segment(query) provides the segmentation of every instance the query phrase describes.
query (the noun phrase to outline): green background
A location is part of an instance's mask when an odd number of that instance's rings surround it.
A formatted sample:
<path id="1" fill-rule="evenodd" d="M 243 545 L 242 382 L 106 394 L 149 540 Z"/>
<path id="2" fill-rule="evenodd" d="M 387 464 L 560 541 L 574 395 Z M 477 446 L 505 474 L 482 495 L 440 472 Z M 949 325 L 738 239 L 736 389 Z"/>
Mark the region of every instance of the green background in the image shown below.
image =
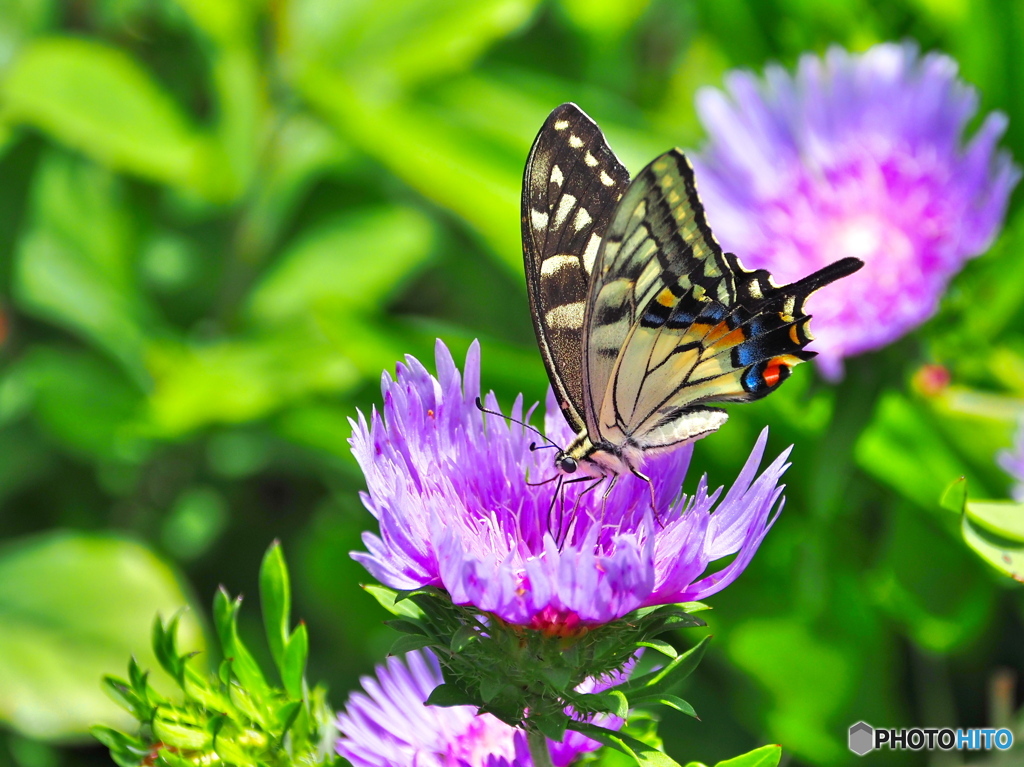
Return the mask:
<path id="1" fill-rule="evenodd" d="M 337 707 L 394 640 L 380 607 L 356 585 L 368 577 L 348 556 L 372 521 L 357 500 L 362 478 L 348 451 L 349 417 L 379 400 L 378 377 L 406 352 L 431 362 L 435 336 L 462 354 L 473 337 L 483 344 L 484 384 L 508 404 L 517 391 L 540 400 L 547 382 L 534 342 L 521 267 L 518 200 L 522 169 L 530 143 L 551 107 L 572 99 L 595 117 L 630 170 L 671 146 L 701 146 L 693 94 L 734 67 L 792 66 L 801 52 L 908 38 L 956 57 L 987 111 L 1000 108 L 1011 117 L 1005 146 L 1024 159 L 1024 5 L 998 0 L 700 0 L 390 0 L 1 0 L 0 15 L 0 718 L 0 765 L 44 767 L 108 761 L 83 733 L 90 720 L 116 716 L 99 688 L 100 673 L 122 673 L 130 652 L 152 666 L 146 647 L 151 617 L 191 604 L 181 645 L 201 648 L 215 586 L 254 595 L 260 557 L 272 539 L 281 538 L 293 572 L 297 613 L 311 629 L 311 679 L 326 679 Z M 990 569 L 962 542 L 957 515 L 938 504 L 947 483 L 966 475 L 971 498 L 1006 498 L 1009 480 L 993 463 L 1024 409 L 1024 222 L 1017 194 L 1000 240 L 956 279 L 935 320 L 891 348 L 850 361 L 845 381 L 832 388 L 804 365 L 779 393 L 758 404 L 733 409 L 728 426 L 698 446 L 693 466 L 718 486 L 734 477 L 763 423 L 772 424 L 770 452 L 795 443 L 785 512 L 738 583 L 712 599 L 712 649 L 684 692 L 703 721 L 666 714 L 662 731 L 674 759 L 713 762 L 768 742 L 783 743 L 793 765 L 849 764 L 845 731 L 861 718 L 879 726 L 1000 725 L 1016 702 L 989 694 L 1002 669 L 1024 669 L 1024 599 L 1019 585 Z M 925 363 L 946 366 L 953 383 L 942 391 L 922 384 Z M 251 598 L 243 615 L 256 638 L 259 611 Z M 923 753 L 891 762 L 926 764 Z"/>

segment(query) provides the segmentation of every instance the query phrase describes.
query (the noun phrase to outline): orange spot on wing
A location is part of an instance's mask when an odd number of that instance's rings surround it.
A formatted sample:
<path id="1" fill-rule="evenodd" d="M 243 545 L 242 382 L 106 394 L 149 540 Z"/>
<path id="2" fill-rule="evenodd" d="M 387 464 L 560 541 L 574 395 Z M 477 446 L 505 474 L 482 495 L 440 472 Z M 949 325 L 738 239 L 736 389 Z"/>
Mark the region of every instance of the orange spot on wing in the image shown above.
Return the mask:
<path id="1" fill-rule="evenodd" d="M 777 362 L 773 360 L 771 364 L 767 366 L 763 374 L 763 378 L 766 384 L 770 386 L 774 386 L 779 382 L 781 375 L 781 365 Z"/>
<path id="2" fill-rule="evenodd" d="M 790 337 L 794 344 L 800 345 L 801 343 L 799 336 L 798 329 L 798 325 L 794 324 L 790 326 L 789 333 Z"/>
<path id="3" fill-rule="evenodd" d="M 743 327 L 738 327 L 730 332 L 727 324 L 723 322 L 716 326 L 705 338 L 705 345 L 709 346 L 713 344 L 715 346 L 728 348 L 739 344 L 746 340 L 747 336 L 746 332 Z"/>
<path id="4" fill-rule="evenodd" d="M 657 302 L 663 306 L 670 307 L 674 305 L 676 300 L 674 295 L 670 289 L 666 288 L 657 297 Z"/>

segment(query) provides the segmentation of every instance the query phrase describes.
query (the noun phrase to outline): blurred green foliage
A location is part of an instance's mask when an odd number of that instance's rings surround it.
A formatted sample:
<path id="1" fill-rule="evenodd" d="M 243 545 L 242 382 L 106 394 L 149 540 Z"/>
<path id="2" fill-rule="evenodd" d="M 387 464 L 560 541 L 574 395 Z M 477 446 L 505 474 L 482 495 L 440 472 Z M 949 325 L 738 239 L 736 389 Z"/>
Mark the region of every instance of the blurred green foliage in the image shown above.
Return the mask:
<path id="1" fill-rule="evenodd" d="M 102 748 L 82 744 L 104 673 L 119 670 L 130 652 L 142 653 L 151 619 L 218 585 L 254 594 L 257 563 L 269 540 L 280 536 L 294 566 L 297 611 L 316 640 L 308 676 L 328 681 L 336 706 L 394 640 L 382 610 L 356 584 L 367 577 L 347 556 L 371 522 L 357 500 L 362 481 L 347 451 L 348 416 L 375 403 L 377 376 L 407 352 L 428 360 L 435 335 L 462 350 L 474 336 L 483 340 L 485 382 L 507 403 L 518 390 L 539 400 L 547 384 L 532 335 L 520 263 L 518 193 L 525 153 L 550 108 L 574 100 L 595 117 L 632 170 L 670 146 L 701 144 L 693 94 L 735 66 L 757 68 L 835 43 L 855 49 L 907 36 L 956 56 L 985 108 L 1009 113 L 1008 148 L 1024 159 L 1024 6 L 999 0 L 472 0 L 344 0 L 3 0 L 0 4 L 0 452 L 0 716 L 5 724 L 0 763 L 31 767 L 106 761 Z M 985 725 L 988 682 L 1003 667 L 1024 670 L 1024 598 L 1020 589 L 963 543 L 960 517 L 938 502 L 948 482 L 967 476 L 971 499 L 1005 498 L 1009 481 L 993 463 L 1024 409 L 1024 216 L 1016 199 L 1003 237 L 957 279 L 937 318 L 896 347 L 852 361 L 843 384 L 827 388 L 807 365 L 776 396 L 736 409 L 727 428 L 698 447 L 694 464 L 716 484 L 730 481 L 764 422 L 771 424 L 774 450 L 795 442 L 786 510 L 741 581 L 713 600 L 711 649 L 684 692 L 703 720 L 672 719 L 662 730 L 670 754 L 712 763 L 765 742 L 782 742 L 794 765 L 847 765 L 846 727 L 861 718 L 878 725 Z M 944 365 L 952 385 L 929 386 L 925 364 Z M 982 528 L 991 508 L 974 506 Z M 168 565 L 191 584 L 182 592 Z M 203 601 L 191 613 L 209 621 Z"/>

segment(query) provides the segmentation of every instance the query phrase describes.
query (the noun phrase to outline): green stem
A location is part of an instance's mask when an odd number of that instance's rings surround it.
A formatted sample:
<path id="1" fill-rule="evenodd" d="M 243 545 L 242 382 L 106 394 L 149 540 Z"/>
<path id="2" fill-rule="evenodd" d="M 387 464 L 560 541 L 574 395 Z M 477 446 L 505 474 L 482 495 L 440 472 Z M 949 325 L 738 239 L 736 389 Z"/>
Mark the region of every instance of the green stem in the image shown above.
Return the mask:
<path id="1" fill-rule="evenodd" d="M 551 759 L 546 737 L 539 730 L 531 729 L 528 732 L 528 742 L 529 750 L 534 767 L 553 767 L 553 763 Z"/>

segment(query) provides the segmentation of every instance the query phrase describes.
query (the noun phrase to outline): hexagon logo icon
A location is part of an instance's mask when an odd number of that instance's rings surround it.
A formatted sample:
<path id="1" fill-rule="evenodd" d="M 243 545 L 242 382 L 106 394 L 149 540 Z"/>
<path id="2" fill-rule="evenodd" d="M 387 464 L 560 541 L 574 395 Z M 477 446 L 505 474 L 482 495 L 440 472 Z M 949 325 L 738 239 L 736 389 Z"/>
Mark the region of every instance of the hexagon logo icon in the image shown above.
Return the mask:
<path id="1" fill-rule="evenodd" d="M 849 727 L 848 743 L 849 749 L 857 755 L 862 756 L 873 750 L 873 727 L 865 722 L 861 721 Z"/>

